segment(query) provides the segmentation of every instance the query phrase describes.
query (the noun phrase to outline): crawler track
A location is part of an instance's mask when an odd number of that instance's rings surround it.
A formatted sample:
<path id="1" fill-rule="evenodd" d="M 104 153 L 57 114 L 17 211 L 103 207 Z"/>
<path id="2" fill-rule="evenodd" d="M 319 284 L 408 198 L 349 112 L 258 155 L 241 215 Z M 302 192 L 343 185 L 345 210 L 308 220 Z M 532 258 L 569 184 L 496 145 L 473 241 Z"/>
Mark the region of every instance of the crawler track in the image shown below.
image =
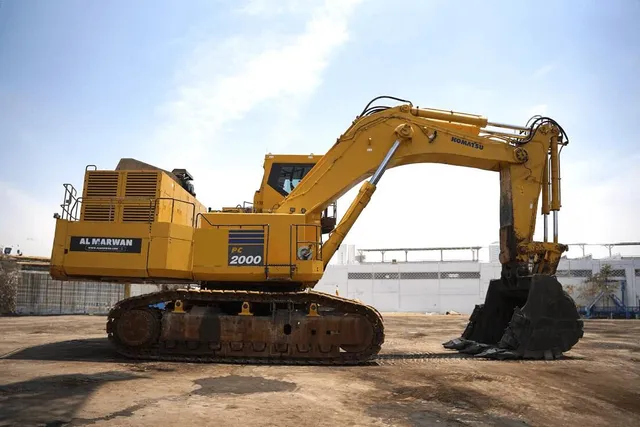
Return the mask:
<path id="1" fill-rule="evenodd" d="M 136 359 L 171 361 L 258 364 L 328 365 L 352 365 L 370 362 L 379 352 L 384 341 L 384 329 L 382 316 L 375 308 L 352 300 L 315 291 L 285 292 L 232 291 L 226 290 L 180 290 L 164 291 L 127 298 L 117 303 L 108 315 L 107 328 L 108 338 L 120 354 Z M 269 305 L 288 308 L 266 314 L 243 316 L 238 313 L 212 313 L 196 314 L 195 306 L 202 313 L 212 306 L 235 304 L 240 308 L 246 301 L 252 306 Z M 157 303 L 182 301 L 186 313 L 178 313 L 151 307 Z M 318 306 L 318 316 L 309 316 L 308 308 L 301 311 L 300 306 L 307 307 L 314 303 Z M 283 325 L 293 332 L 281 333 Z M 134 330 L 130 336 L 126 336 L 128 330 Z"/>

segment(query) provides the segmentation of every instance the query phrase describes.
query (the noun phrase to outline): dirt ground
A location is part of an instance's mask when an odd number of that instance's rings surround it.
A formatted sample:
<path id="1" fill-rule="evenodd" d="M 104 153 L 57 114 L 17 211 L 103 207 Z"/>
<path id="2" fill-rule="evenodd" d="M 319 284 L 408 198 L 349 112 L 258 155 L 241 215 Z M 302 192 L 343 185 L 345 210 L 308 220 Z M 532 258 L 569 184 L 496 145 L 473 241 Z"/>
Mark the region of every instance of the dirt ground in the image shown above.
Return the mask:
<path id="1" fill-rule="evenodd" d="M 466 323 L 467 316 L 385 315 L 386 339 L 378 366 L 344 367 L 304 367 L 160 363 L 131 361 L 114 354 L 105 337 L 103 316 L 23 317 L 0 318 L 0 426 L 55 426 L 78 425 L 155 426 L 160 425 L 205 426 L 461 426 L 636 426 L 640 411 L 640 320 L 586 320 L 585 337 L 562 361 L 488 361 L 475 359 L 444 350 L 440 343 L 459 334 Z"/>

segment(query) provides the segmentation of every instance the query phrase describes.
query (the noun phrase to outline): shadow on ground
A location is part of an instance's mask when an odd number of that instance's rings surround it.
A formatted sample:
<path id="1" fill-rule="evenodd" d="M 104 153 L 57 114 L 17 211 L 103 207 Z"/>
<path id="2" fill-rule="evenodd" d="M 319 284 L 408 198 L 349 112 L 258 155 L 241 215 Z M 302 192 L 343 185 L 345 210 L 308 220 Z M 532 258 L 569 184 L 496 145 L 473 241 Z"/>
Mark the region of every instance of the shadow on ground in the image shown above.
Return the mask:
<path id="1" fill-rule="evenodd" d="M 121 362 L 127 360 L 124 356 L 119 355 L 111 345 L 107 338 L 93 338 L 91 339 L 81 339 L 56 342 L 25 348 L 4 357 L 2 359 L 19 360 L 60 361 L 111 362 Z"/>
<path id="2" fill-rule="evenodd" d="M 52 427 L 65 425 L 71 421 L 75 413 L 91 395 L 96 390 L 105 383 L 116 381 L 125 381 L 143 377 L 125 372 L 110 371 L 96 374 L 73 374 L 49 376 L 34 379 L 0 386 L 0 426 L 29 426 L 34 425 Z"/>
<path id="3" fill-rule="evenodd" d="M 116 363 L 132 363 L 132 360 L 118 354 L 106 338 L 92 338 L 55 342 L 21 349 L 5 356 L 0 359 L 19 360 L 60 361 Z M 491 361 L 491 359 L 478 358 L 471 355 L 451 351 L 449 352 L 426 352 L 418 353 L 406 352 L 382 353 L 377 355 L 373 360 L 363 363 L 363 365 L 383 365 L 400 363 L 419 360 L 444 359 L 456 360 L 463 359 L 474 359 L 480 361 Z M 578 356 L 565 356 L 557 362 L 564 360 L 579 360 L 585 358 Z M 502 362 L 520 362 L 523 360 L 507 360 Z M 275 361 L 270 361 L 274 366 L 279 364 Z M 230 361 L 220 363 L 242 363 Z M 319 363 L 317 366 L 326 366 Z M 143 361 L 134 361 L 136 362 L 143 363 Z"/>

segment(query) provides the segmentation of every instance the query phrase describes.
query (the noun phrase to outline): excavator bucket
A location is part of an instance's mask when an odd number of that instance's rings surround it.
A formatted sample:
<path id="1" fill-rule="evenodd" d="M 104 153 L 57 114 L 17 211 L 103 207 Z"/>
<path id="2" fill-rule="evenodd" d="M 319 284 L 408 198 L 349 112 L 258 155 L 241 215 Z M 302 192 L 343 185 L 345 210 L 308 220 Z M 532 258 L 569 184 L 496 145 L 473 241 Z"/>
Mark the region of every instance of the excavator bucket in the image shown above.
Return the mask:
<path id="1" fill-rule="evenodd" d="M 535 275 L 521 278 L 514 287 L 504 279 L 491 280 L 484 303 L 476 306 L 461 337 L 442 344 L 445 348 L 480 357 L 496 359 L 557 359 L 574 346 L 583 335 L 583 323 L 573 299 L 563 290 L 562 286 L 554 276 L 544 275 Z"/>

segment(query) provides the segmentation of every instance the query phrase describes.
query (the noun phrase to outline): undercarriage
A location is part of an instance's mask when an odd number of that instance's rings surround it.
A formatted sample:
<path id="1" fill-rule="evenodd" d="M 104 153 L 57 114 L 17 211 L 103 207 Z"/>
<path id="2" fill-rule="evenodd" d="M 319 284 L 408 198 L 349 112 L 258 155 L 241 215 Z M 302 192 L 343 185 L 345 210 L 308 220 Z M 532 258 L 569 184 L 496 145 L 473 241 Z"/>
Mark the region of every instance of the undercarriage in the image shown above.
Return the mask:
<path id="1" fill-rule="evenodd" d="M 280 363 L 303 364 L 357 364 L 365 362 L 378 353 L 384 341 L 383 317 L 372 307 L 352 300 L 314 291 L 275 292 L 219 290 L 194 290 L 180 289 L 173 291 L 162 291 L 129 298 L 119 302 L 109 313 L 107 327 L 108 337 L 119 353 L 131 358 L 193 362 Z"/>
<path id="2" fill-rule="evenodd" d="M 352 365 L 370 362 L 376 358 L 384 341 L 383 317 L 374 307 L 349 299 L 311 290 L 287 292 L 270 292 L 253 290 L 203 290 L 179 289 L 142 295 L 121 300 L 109 313 L 107 327 L 108 337 L 119 353 L 129 358 L 192 362 L 222 362 L 264 364 L 307 364 Z M 534 276 L 520 279 L 516 287 L 506 285 L 502 279 L 491 281 L 484 304 L 476 306 L 461 337 L 442 344 L 445 348 L 482 358 L 499 359 L 557 359 L 576 344 L 583 334 L 583 326 L 573 302 L 553 276 Z"/>

